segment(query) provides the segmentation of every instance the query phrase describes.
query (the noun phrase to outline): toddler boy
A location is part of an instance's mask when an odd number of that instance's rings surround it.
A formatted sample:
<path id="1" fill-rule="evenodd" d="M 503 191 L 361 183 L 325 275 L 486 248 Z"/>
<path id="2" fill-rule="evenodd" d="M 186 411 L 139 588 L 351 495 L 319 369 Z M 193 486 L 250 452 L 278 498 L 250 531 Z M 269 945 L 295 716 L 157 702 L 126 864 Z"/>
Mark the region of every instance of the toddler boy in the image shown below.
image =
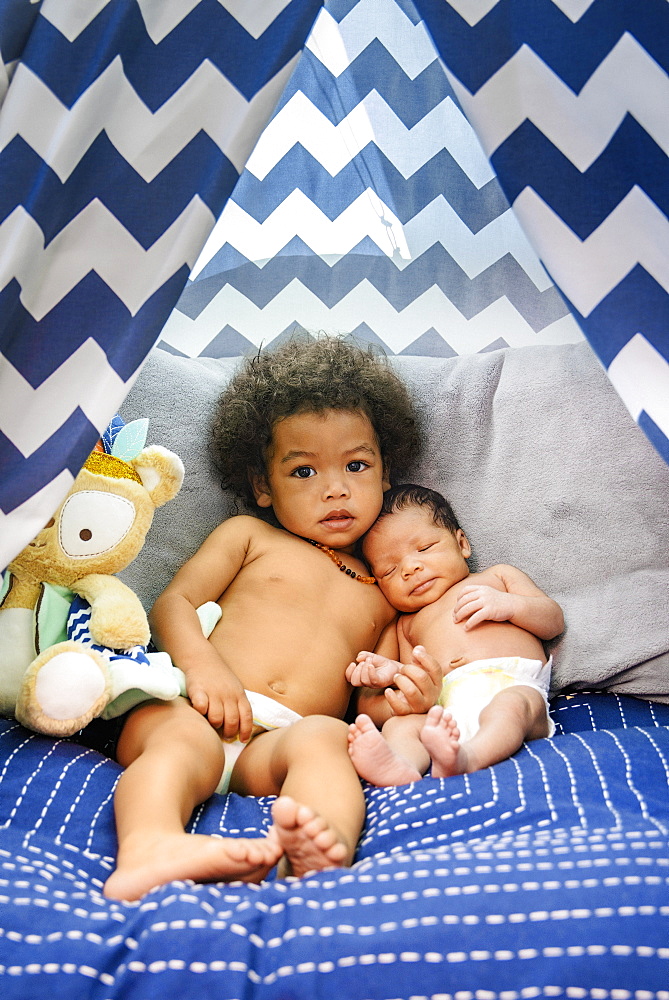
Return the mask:
<path id="1" fill-rule="evenodd" d="M 345 715 L 351 692 L 345 668 L 360 647 L 374 649 L 397 616 L 356 553 L 356 544 L 378 518 L 390 468 L 403 467 L 418 447 L 416 420 L 406 389 L 381 356 L 328 336 L 308 343 L 294 341 L 246 361 L 221 397 L 214 425 L 214 444 L 224 484 L 269 515 L 272 522 L 241 514 L 217 527 L 157 599 L 150 617 L 154 640 L 185 673 L 188 699 L 142 705 L 128 715 L 116 753 L 124 769 L 114 799 L 119 846 L 116 869 L 105 885 L 106 896 L 136 900 L 151 887 L 175 879 L 260 881 L 281 857 L 279 874 L 297 874 L 351 863 L 364 818 L 364 794 L 348 753 Z M 218 789 L 256 796 L 276 795 L 269 835 L 263 838 L 213 838 L 184 832 L 193 809 Z M 203 633 L 197 609 L 213 607 L 219 619 L 207 639 Z M 428 705 L 419 693 L 410 699 L 412 711 L 426 711 Z"/>

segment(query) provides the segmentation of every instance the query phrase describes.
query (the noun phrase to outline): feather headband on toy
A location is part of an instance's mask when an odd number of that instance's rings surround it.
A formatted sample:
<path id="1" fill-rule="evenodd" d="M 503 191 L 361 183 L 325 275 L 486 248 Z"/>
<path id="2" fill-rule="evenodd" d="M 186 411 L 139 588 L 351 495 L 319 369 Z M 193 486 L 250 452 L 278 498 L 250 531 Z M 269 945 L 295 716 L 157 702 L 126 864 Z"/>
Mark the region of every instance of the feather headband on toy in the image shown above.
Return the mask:
<path id="1" fill-rule="evenodd" d="M 97 451 L 93 451 L 83 466 L 92 473 L 112 478 L 127 478 L 135 481 L 141 485 L 142 482 L 140 477 L 132 466 L 127 462 L 112 455 Z"/>
<path id="2" fill-rule="evenodd" d="M 142 480 L 134 468 L 129 462 L 141 452 L 145 444 L 148 427 L 148 420 L 144 419 L 125 424 L 120 417 L 116 415 L 83 466 L 92 473 L 112 478 L 127 478 L 142 484 Z"/>

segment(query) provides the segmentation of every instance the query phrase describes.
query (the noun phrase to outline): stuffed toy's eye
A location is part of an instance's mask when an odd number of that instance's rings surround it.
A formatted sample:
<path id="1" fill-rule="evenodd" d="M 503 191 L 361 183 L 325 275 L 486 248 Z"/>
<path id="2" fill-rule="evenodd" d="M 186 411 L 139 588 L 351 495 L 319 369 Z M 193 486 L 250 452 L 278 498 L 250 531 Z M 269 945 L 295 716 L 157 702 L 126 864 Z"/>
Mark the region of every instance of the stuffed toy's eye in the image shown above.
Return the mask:
<path id="1" fill-rule="evenodd" d="M 59 525 L 59 542 L 66 555 L 72 558 L 82 558 L 98 556 L 115 548 L 128 533 L 135 519 L 135 507 L 130 501 L 120 496 L 98 491 L 79 491 L 69 497 L 62 508 Z"/>

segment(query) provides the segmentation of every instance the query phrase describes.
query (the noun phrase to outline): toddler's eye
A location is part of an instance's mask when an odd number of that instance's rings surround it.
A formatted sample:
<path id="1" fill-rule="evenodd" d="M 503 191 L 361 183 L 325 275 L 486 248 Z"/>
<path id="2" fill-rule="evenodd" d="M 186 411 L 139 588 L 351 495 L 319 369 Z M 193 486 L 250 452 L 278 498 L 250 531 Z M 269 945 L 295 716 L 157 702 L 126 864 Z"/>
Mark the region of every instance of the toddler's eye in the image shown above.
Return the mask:
<path id="1" fill-rule="evenodd" d="M 294 477 L 303 479 L 310 478 L 315 475 L 315 471 L 312 467 L 306 466 L 301 466 L 294 470 L 291 474 Z"/>
<path id="2" fill-rule="evenodd" d="M 427 544 L 419 547 L 418 551 L 422 552 L 426 551 L 432 547 L 435 543 L 429 543 Z"/>
<path id="3" fill-rule="evenodd" d="M 357 472 L 361 471 L 365 468 L 369 467 L 367 463 L 362 460 L 353 460 L 347 464 L 347 470 L 351 472 Z"/>

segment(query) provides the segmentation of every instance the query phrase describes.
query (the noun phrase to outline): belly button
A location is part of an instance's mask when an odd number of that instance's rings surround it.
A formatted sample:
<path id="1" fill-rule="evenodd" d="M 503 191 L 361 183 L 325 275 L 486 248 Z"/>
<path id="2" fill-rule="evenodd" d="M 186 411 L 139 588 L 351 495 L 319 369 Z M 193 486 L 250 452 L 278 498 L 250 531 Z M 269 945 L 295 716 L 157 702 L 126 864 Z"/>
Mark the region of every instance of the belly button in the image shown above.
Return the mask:
<path id="1" fill-rule="evenodd" d="M 286 691 L 286 684 L 282 681 L 273 681 L 268 683 L 268 687 L 276 693 L 280 695 L 285 695 Z"/>

